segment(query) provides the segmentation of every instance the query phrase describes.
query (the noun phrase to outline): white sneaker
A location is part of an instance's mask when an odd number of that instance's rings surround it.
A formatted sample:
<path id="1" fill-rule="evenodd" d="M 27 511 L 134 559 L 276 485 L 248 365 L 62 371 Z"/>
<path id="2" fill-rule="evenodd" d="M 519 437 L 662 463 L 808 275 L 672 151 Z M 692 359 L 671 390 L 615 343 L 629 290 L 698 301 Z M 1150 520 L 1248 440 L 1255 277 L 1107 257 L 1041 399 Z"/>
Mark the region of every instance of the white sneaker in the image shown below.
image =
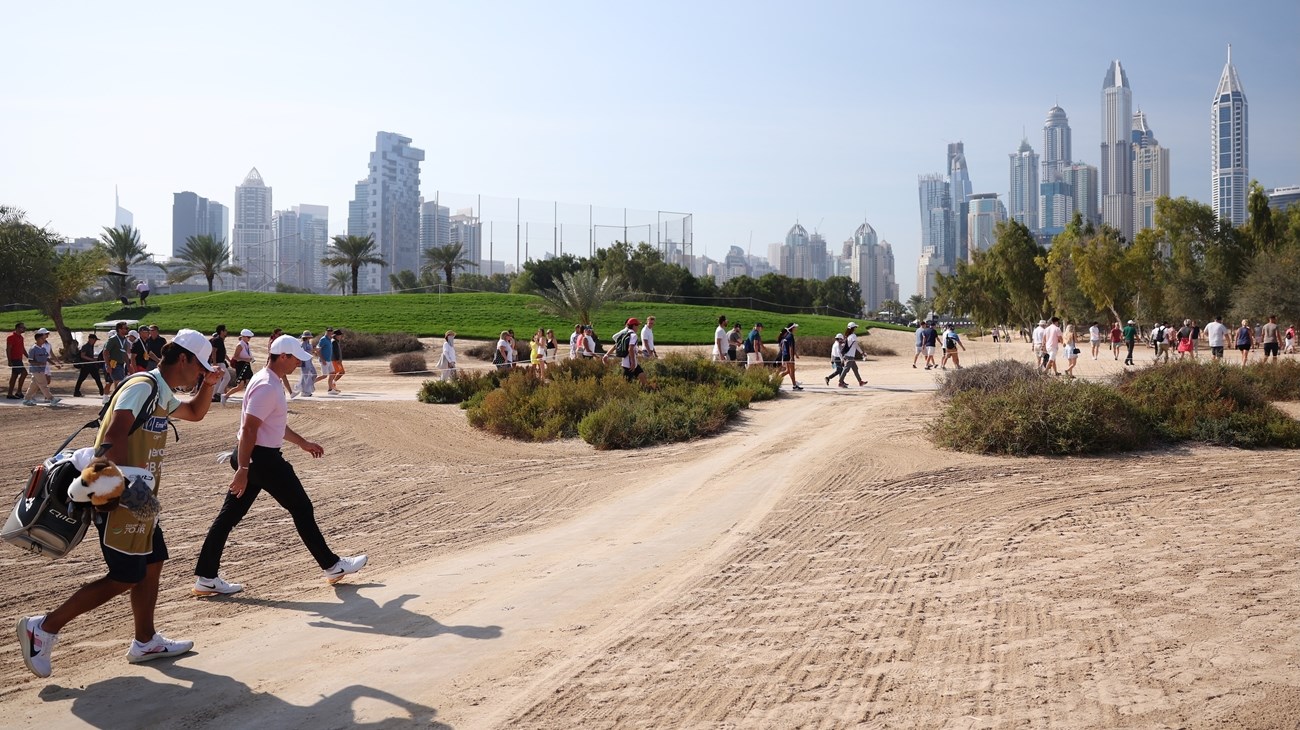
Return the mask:
<path id="1" fill-rule="evenodd" d="M 334 584 L 343 579 L 346 575 L 354 573 L 358 571 L 366 565 L 368 561 L 367 555 L 364 554 L 353 557 L 343 557 L 332 567 L 324 571 L 324 576 L 329 584 Z"/>
<path id="2" fill-rule="evenodd" d="M 127 653 L 127 658 L 130 663 L 139 663 L 183 654 L 192 650 L 194 641 L 171 641 L 159 633 L 156 633 L 148 643 L 142 644 L 134 639 Z"/>
<path id="3" fill-rule="evenodd" d="M 62 399 L 58 397 L 53 397 L 48 399 L 48 402 L 50 406 L 56 405 L 61 402 Z"/>
<path id="4" fill-rule="evenodd" d="M 209 578 L 197 577 L 191 592 L 196 596 L 203 597 L 207 596 L 236 594 L 244 589 L 242 584 L 228 582 L 218 575 L 216 578 Z"/>
<path id="5" fill-rule="evenodd" d="M 229 396 L 225 394 L 222 394 L 220 398 L 220 403 L 223 405 L 227 404 L 229 400 Z"/>
<path id="6" fill-rule="evenodd" d="M 40 628 L 45 616 L 38 616 L 20 618 L 17 624 L 17 634 L 26 667 L 37 677 L 46 678 L 52 674 L 51 657 L 52 649 L 58 641 L 58 635 L 47 632 Z"/>

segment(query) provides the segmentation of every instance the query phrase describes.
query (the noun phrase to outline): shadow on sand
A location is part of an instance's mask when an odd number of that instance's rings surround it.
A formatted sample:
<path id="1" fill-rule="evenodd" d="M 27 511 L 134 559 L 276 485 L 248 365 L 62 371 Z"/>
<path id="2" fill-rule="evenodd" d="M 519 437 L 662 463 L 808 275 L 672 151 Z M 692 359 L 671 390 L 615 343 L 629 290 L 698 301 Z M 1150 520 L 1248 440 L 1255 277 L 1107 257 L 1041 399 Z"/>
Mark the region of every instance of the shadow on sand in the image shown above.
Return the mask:
<path id="1" fill-rule="evenodd" d="M 311 613 L 324 620 L 308 622 L 311 626 L 357 632 L 407 638 L 426 638 L 449 634 L 470 639 L 497 639 L 503 634 L 500 626 L 446 626 L 432 618 L 405 608 L 404 603 L 419 597 L 413 594 L 405 594 L 381 604 L 361 594 L 361 589 L 383 587 L 381 583 L 362 584 L 340 584 L 334 588 L 341 602 L 272 600 L 246 597 L 238 594 L 225 599 L 234 603 Z"/>
<path id="2" fill-rule="evenodd" d="M 71 698 L 71 714 L 90 726 L 107 730 L 209 726 L 297 728 L 433 728 L 437 730 L 451 730 L 448 725 L 435 721 L 436 710 L 407 700 L 387 692 L 360 685 L 348 686 L 308 706 L 294 705 L 270 693 L 256 691 L 234 679 L 183 666 L 167 660 L 153 665 L 160 673 L 189 686 L 159 682 L 140 676 L 118 677 L 90 684 L 83 689 L 49 685 L 39 693 L 45 702 L 61 702 Z M 375 702 L 385 703 L 395 710 L 382 719 L 363 722 L 356 717 L 356 700 L 367 700 L 368 715 L 375 716 Z"/>

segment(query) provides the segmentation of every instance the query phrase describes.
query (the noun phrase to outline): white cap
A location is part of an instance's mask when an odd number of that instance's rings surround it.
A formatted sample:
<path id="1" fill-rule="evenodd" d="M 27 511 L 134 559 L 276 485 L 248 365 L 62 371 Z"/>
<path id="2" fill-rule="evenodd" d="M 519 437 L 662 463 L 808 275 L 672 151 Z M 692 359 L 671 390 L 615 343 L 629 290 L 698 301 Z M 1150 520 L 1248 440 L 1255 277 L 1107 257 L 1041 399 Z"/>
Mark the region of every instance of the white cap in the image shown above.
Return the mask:
<path id="1" fill-rule="evenodd" d="M 836 333 L 834 337 L 834 339 L 841 340 L 845 339 L 843 333 Z"/>
<path id="2" fill-rule="evenodd" d="M 246 328 L 242 329 L 239 336 L 244 337 L 251 337 L 255 336 L 253 331 Z"/>
<path id="3" fill-rule="evenodd" d="M 193 329 L 180 329 L 171 342 L 190 352 L 207 371 L 215 370 L 209 363 L 212 347 L 207 337 Z"/>
<path id="4" fill-rule="evenodd" d="M 847 328 L 851 329 L 855 329 L 858 327 L 857 323 L 853 322 L 849 322 L 846 327 Z"/>
<path id="5" fill-rule="evenodd" d="M 269 352 L 273 355 L 279 355 L 292 354 L 302 361 L 307 362 L 311 361 L 311 355 L 304 351 L 302 345 L 299 340 L 291 335 L 284 334 L 278 337 L 272 342 Z"/>
<path id="6" fill-rule="evenodd" d="M 35 331 L 34 335 L 49 335 L 49 330 L 43 327 Z"/>

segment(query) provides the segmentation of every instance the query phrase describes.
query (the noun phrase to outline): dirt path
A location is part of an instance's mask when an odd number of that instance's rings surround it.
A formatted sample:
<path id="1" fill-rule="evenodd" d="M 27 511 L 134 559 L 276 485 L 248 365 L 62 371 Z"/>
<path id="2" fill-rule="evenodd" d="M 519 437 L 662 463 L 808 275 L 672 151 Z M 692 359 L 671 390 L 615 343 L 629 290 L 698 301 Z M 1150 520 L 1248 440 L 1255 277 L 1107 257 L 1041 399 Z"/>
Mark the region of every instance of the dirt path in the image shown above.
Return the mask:
<path id="1" fill-rule="evenodd" d="M 582 443 L 518 444 L 475 433 L 455 408 L 389 402 L 296 402 L 292 421 L 329 450 L 322 462 L 290 454 L 316 500 L 319 521 L 338 552 L 369 551 L 373 563 L 351 583 L 325 587 L 279 507 L 260 501 L 232 538 L 223 571 L 249 588 L 228 600 L 190 599 L 191 564 L 230 475 L 210 457 L 233 436 L 235 408 L 216 410 L 170 450 L 164 508 L 171 553 L 158 614 L 165 631 L 197 641 L 193 656 L 134 667 L 123 660 L 130 615 L 121 600 L 69 626 L 55 653 L 55 677 L 37 681 L 12 651 L 0 666 L 0 709 L 6 725 L 110 727 L 787 727 L 1295 727 L 1300 720 L 1300 579 L 1295 453 L 1193 448 L 1121 458 L 1049 460 L 984 459 L 934 450 L 924 438 L 934 380 L 900 354 L 863 370 L 882 389 L 816 390 L 757 406 L 719 438 L 628 453 L 595 453 Z M 102 568 L 89 543 L 64 562 L 45 563 L 0 550 L 1 616 L 43 611 Z M 84 409 L 2 409 L 0 418 L 9 453 L 26 464 L 55 432 L 85 418 Z"/>

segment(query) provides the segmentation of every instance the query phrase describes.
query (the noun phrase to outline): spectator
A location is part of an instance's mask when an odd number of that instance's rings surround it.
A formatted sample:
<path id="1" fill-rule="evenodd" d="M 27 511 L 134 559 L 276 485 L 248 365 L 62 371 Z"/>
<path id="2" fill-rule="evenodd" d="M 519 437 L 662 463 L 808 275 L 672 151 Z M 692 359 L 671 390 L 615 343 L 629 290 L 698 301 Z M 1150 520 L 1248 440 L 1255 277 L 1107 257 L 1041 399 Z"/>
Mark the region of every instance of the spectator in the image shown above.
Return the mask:
<path id="1" fill-rule="evenodd" d="M 339 395 L 338 381 L 346 374 L 342 355 L 344 334 L 342 328 L 336 328 L 333 333 L 331 357 L 331 375 L 328 384 L 328 394 Z"/>
<path id="2" fill-rule="evenodd" d="M 1073 370 L 1077 363 L 1078 356 L 1080 352 L 1078 345 L 1078 337 L 1073 323 L 1066 326 L 1063 338 L 1065 353 L 1067 360 L 1067 367 L 1064 374 L 1070 379 L 1074 379 Z"/>
<path id="3" fill-rule="evenodd" d="M 1150 335 L 1150 341 L 1153 348 L 1153 361 L 1158 361 L 1163 351 L 1167 357 L 1167 349 L 1165 348 L 1166 332 L 1166 328 L 1163 322 L 1158 322 L 1154 325 Z"/>
<path id="4" fill-rule="evenodd" d="M 530 368 L 539 375 L 545 374 L 545 351 L 546 347 L 545 332 L 544 328 L 538 328 L 535 332 L 530 341 Z"/>
<path id="5" fill-rule="evenodd" d="M 964 343 L 961 342 L 959 335 L 954 329 L 952 324 L 948 323 L 943 334 L 943 342 L 944 354 L 941 363 L 941 367 L 946 370 L 946 362 L 949 360 L 953 361 L 956 369 L 962 369 L 959 360 L 958 351 L 958 347 L 964 350 Z"/>
<path id="6" fill-rule="evenodd" d="M 234 352 L 230 359 L 233 370 L 231 378 L 232 383 L 221 399 L 222 403 L 226 403 L 231 395 L 242 390 L 251 380 L 253 376 L 252 364 L 251 339 L 255 334 L 249 329 L 243 329 L 240 333 Z"/>
<path id="7" fill-rule="evenodd" d="M 317 383 L 323 378 L 327 379 L 327 392 L 333 391 L 333 345 L 334 327 L 327 327 L 324 334 L 317 342 L 317 350 L 320 361 L 320 373 L 317 378 Z"/>
<path id="8" fill-rule="evenodd" d="M 548 366 L 558 362 L 558 344 L 553 329 L 547 328 L 544 333 L 545 335 L 545 360 Z"/>
<path id="9" fill-rule="evenodd" d="M 1295 354 L 1295 325 L 1294 323 L 1288 327 L 1285 333 L 1285 345 L 1284 354 Z"/>
<path id="10" fill-rule="evenodd" d="M 796 380 L 796 368 L 795 361 L 797 355 L 794 329 L 798 328 L 798 323 L 790 323 L 782 331 L 778 339 L 778 366 L 783 379 L 788 374 L 793 390 L 802 390 L 801 384 Z"/>
<path id="11" fill-rule="evenodd" d="M 917 362 L 924 352 L 924 343 L 923 343 L 925 327 L 927 323 L 920 323 L 915 332 L 915 353 L 912 365 L 914 369 L 917 367 Z M 927 358 L 927 365 L 926 370 L 930 369 L 929 364 L 929 358 Z"/>
<path id="12" fill-rule="evenodd" d="M 595 358 L 599 351 L 594 329 L 592 325 L 584 325 L 583 332 L 583 352 L 585 357 Z"/>
<path id="13" fill-rule="evenodd" d="M 441 380 L 446 381 L 453 380 L 456 376 L 456 353 L 454 347 L 454 340 L 456 333 L 449 329 L 445 334 L 440 358 L 436 366 L 438 372 Z"/>
<path id="14" fill-rule="evenodd" d="M 742 346 L 743 335 L 740 323 L 735 323 L 728 334 L 727 351 L 727 357 L 728 361 L 733 363 L 737 362 Z"/>
<path id="15" fill-rule="evenodd" d="M 624 378 L 629 382 L 636 380 L 644 387 L 647 383 L 647 379 L 643 369 L 639 363 L 637 356 L 639 344 L 636 329 L 641 323 L 635 318 L 631 318 L 626 321 L 624 328 L 614 335 L 615 347 L 607 357 L 611 355 L 616 356 L 619 342 L 626 338 L 626 355 L 621 358 L 620 362 L 623 372 Z"/>
<path id="16" fill-rule="evenodd" d="M 1248 320 L 1243 318 L 1241 325 L 1236 334 L 1236 348 L 1242 353 L 1242 366 L 1247 364 L 1249 354 L 1254 344 L 1254 336 Z"/>
<path id="17" fill-rule="evenodd" d="M 162 353 L 162 348 L 166 344 L 166 340 L 161 336 L 158 325 L 154 324 L 149 327 L 145 337 L 143 339 L 143 343 L 147 353 L 147 358 L 146 369 L 149 370 L 156 368 L 161 361 Z"/>
<path id="18" fill-rule="evenodd" d="M 141 280 L 136 284 L 136 289 L 139 300 L 139 305 L 143 307 L 146 303 L 147 299 L 150 294 L 150 287 L 147 281 Z"/>
<path id="19" fill-rule="evenodd" d="M 657 358 L 657 353 L 654 343 L 654 335 L 653 331 L 656 318 L 652 315 L 647 317 L 646 324 L 641 328 L 640 336 L 642 351 L 642 355 L 647 358 Z"/>
<path id="20" fill-rule="evenodd" d="M 1124 365 L 1129 366 L 1134 365 L 1133 354 L 1135 344 L 1138 337 L 1138 331 L 1134 321 L 1130 319 L 1122 331 L 1122 335 L 1126 348 L 1126 357 Z"/>
<path id="21" fill-rule="evenodd" d="M 510 364 L 510 349 L 509 340 L 510 334 L 508 330 L 503 330 L 500 334 L 499 338 L 496 344 L 492 361 L 494 366 L 501 371 L 509 370 Z"/>
<path id="22" fill-rule="evenodd" d="M 927 321 L 923 323 L 922 334 L 922 346 L 926 364 L 924 369 L 929 370 L 936 367 L 934 359 L 934 354 L 938 340 L 938 333 L 932 321 Z"/>
<path id="23" fill-rule="evenodd" d="M 1089 328 L 1089 340 L 1091 347 L 1092 360 L 1097 361 L 1102 339 L 1101 330 L 1097 321 L 1092 321 Z"/>
<path id="24" fill-rule="evenodd" d="M 746 354 L 746 368 L 756 365 L 761 365 L 763 361 L 762 323 L 756 323 L 744 341 L 744 350 Z"/>
<path id="25" fill-rule="evenodd" d="M 81 387 L 88 377 L 93 379 L 102 398 L 104 394 L 104 388 L 100 373 L 102 365 L 95 351 L 98 339 L 96 334 L 90 333 L 85 344 L 80 347 L 77 352 L 78 362 L 73 366 L 78 369 L 79 373 L 74 389 L 74 397 L 82 397 Z"/>
<path id="26" fill-rule="evenodd" d="M 1192 358 L 1199 358 L 1199 343 L 1201 332 L 1201 328 L 1196 320 L 1192 319 L 1190 323 L 1190 337 L 1192 348 Z"/>
<path id="27" fill-rule="evenodd" d="M 1121 325 L 1118 321 L 1113 324 L 1110 330 L 1109 336 L 1110 344 L 1114 360 L 1118 360 L 1121 347 L 1123 340 L 1123 335 Z"/>
<path id="28" fill-rule="evenodd" d="M 1192 321 L 1189 319 L 1185 319 L 1183 325 L 1176 333 L 1176 345 L 1179 361 L 1193 356 L 1194 345 Z"/>
<path id="29" fill-rule="evenodd" d="M 317 380 L 317 373 L 314 363 L 316 349 L 313 340 L 314 334 L 309 330 L 305 330 L 301 336 L 301 346 L 308 358 L 302 362 L 298 393 L 293 396 L 313 397 L 315 384 Z"/>
<path id="30" fill-rule="evenodd" d="M 1047 356 L 1044 347 L 1044 340 L 1046 329 L 1048 324 L 1046 320 L 1040 319 L 1037 326 L 1032 330 L 1032 351 L 1035 363 L 1038 369 L 1046 372 L 1047 364 Z"/>
<path id="31" fill-rule="evenodd" d="M 102 353 L 104 360 L 110 388 L 107 398 L 115 391 L 117 386 L 126 378 L 129 367 L 130 343 L 128 336 L 128 325 L 124 322 L 117 322 L 114 328 L 114 333 L 108 340 Z"/>
<path id="32" fill-rule="evenodd" d="M 1044 332 L 1043 341 L 1045 360 L 1044 371 L 1050 371 L 1054 375 L 1060 374 L 1057 368 L 1057 359 L 1062 339 L 1062 333 L 1059 317 L 1052 317 L 1049 324 Z"/>
<path id="33" fill-rule="evenodd" d="M 842 349 L 845 338 L 842 333 L 837 333 L 834 338 L 830 354 L 831 364 L 833 368 L 833 372 L 824 379 L 827 386 L 832 378 L 837 378 L 841 373 L 843 368 Z"/>
<path id="34" fill-rule="evenodd" d="M 1264 361 L 1266 364 L 1271 356 L 1276 364 L 1280 350 L 1280 346 L 1282 338 L 1276 315 L 1269 315 L 1267 321 L 1262 327 L 1262 335 L 1261 339 L 1263 344 Z"/>
<path id="35" fill-rule="evenodd" d="M 569 340 L 569 359 L 575 359 L 582 356 L 583 332 L 583 324 L 575 324 L 573 333 L 571 333 Z"/>
<path id="36" fill-rule="evenodd" d="M 1215 317 L 1205 328 L 1208 345 L 1213 359 L 1219 360 L 1223 360 L 1226 339 L 1228 332 L 1226 326 L 1222 324 L 1222 315 Z"/>
<path id="37" fill-rule="evenodd" d="M 273 329 L 273 333 L 268 340 L 268 351 L 271 344 L 273 344 L 275 340 L 282 336 L 284 333 L 282 328 L 277 327 Z M 291 397 L 295 395 L 295 393 L 287 377 L 282 375 L 280 379 L 286 391 Z"/>
<path id="38" fill-rule="evenodd" d="M 850 322 L 846 325 L 845 338 L 845 344 L 843 348 L 843 367 L 839 377 L 838 386 L 847 389 L 846 378 L 851 369 L 860 387 L 866 385 L 867 381 L 861 378 L 856 362 L 860 354 L 857 331 L 858 325 L 854 322 Z"/>
<path id="39" fill-rule="evenodd" d="M 51 365 L 60 366 L 54 356 L 52 347 L 48 341 L 49 330 L 41 328 L 34 333 L 35 343 L 28 351 L 28 367 L 31 379 L 23 405 L 30 406 L 35 406 L 35 395 L 39 391 L 50 405 L 58 404 L 61 399 L 53 396 L 49 388 Z"/>
<path id="40" fill-rule="evenodd" d="M 712 359 L 717 362 L 726 362 L 729 338 L 728 334 L 727 317 L 724 315 L 719 315 L 717 322 L 717 327 L 715 328 L 712 352 Z"/>
<path id="41" fill-rule="evenodd" d="M 213 390 L 212 402 L 220 402 L 221 397 L 229 383 L 230 379 L 229 363 L 225 345 L 225 340 L 228 331 L 225 324 L 219 324 L 209 340 L 211 351 L 209 364 L 213 365 L 215 371 L 219 373 L 219 378 Z"/>
<path id="42" fill-rule="evenodd" d="M 7 398 L 11 400 L 19 400 L 23 398 L 23 387 L 28 376 L 28 372 L 24 363 L 26 356 L 26 350 L 24 336 L 26 329 L 24 322 L 17 322 L 12 332 L 8 335 L 6 345 L 7 361 L 11 371 L 8 389 Z"/>
<path id="43" fill-rule="evenodd" d="M 140 331 L 134 330 L 129 330 L 127 334 L 130 355 L 128 371 L 128 375 L 149 370 L 147 369 L 149 354 L 144 345 L 142 332 L 148 332 L 142 328 Z"/>

